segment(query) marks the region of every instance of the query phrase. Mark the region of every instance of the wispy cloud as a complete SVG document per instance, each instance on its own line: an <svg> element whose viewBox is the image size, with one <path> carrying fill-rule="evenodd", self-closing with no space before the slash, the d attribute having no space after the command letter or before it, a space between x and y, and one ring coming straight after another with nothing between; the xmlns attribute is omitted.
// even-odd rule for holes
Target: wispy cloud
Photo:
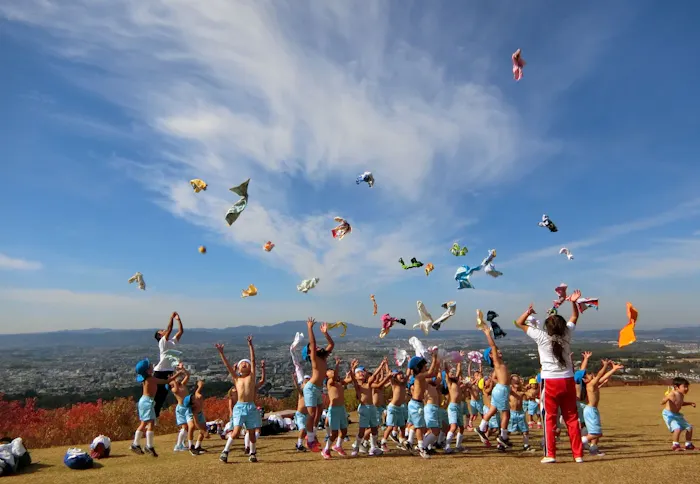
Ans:
<svg viewBox="0 0 700 484"><path fill-rule="evenodd" d="M668 225L675 222L700 216L700 198L695 198L684 202L671 209L654 216L606 227L600 230L593 236L582 240L565 242L558 245L553 245L545 248L527 252L517 255L514 259L501 263L502 266L514 265L528 263L552 256L557 253L561 247L566 247L572 250L599 245L625 235Z"/></svg>
<svg viewBox="0 0 700 484"><path fill-rule="evenodd" d="M29 0L0 6L0 13L10 20L39 27L51 35L50 50L59 56L80 62L80 76L65 68L75 81L121 106L140 125L150 126L154 136L148 156L116 163L157 195L157 202L166 210L224 238L235 247L303 278L320 276L328 289L332 282L373 272L380 281L406 276L397 270L397 253L429 259L446 240L440 240L443 226L454 226L454 194L464 194L465 180L478 180L481 188L509 182L528 172L557 149L557 143L544 137L547 127L542 117L535 123L524 122L516 108L505 101L499 89L484 78L482 67L489 64L490 39L499 39L489 27L464 33L469 51L457 75L446 76L440 47L405 34L416 29L396 29L397 14L386 2L236 1L213 0L206 2L140 0L86 1ZM372 216L361 216L339 196L318 209L304 200L318 187L341 194L359 172L373 170L379 187L362 196L374 197ZM251 204L233 228L225 227L222 214L235 199L227 189L251 176ZM347 216L356 230L339 244L328 237L334 215ZM195 196L186 183L194 176L208 180L211 189ZM258 247L268 239L278 244L274 252L265 255Z"/></svg>
<svg viewBox="0 0 700 484"><path fill-rule="evenodd" d="M43 265L39 261L34 261L18 258L13 258L1 253L0 254L0 270L10 270L33 271L42 269Z"/></svg>

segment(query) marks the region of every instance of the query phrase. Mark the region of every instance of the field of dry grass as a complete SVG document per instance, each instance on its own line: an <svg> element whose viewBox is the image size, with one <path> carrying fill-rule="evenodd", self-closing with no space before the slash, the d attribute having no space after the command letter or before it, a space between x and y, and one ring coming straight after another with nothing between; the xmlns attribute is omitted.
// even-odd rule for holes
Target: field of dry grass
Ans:
<svg viewBox="0 0 700 484"><path fill-rule="evenodd" d="M575 464L568 449L568 440L564 432L557 464L547 466L538 463L542 453L528 454L517 451L521 436L512 437L516 446L505 455L484 447L473 433L464 441L470 452L458 455L438 455L427 461L395 449L382 457L334 458L327 462L315 453L298 454L295 450L296 432L263 438L258 446L259 463L250 464L243 454L242 443L234 445L227 466L217 460L224 443L220 438L206 440L204 447L210 452L197 457L172 451L176 435L161 435L156 437L156 447L159 457L133 455L129 450L129 442L113 442L112 457L97 462L95 470L73 471L63 465L64 448L30 449L34 464L21 475L7 479L14 484L39 484L88 483L113 484L241 481L249 483L290 482L348 483L364 482L457 482L475 479L493 483L616 483L620 484L672 482L676 484L700 482L700 451L670 452L670 436L661 418L660 401L666 387L652 387L620 387L603 389L600 408L605 436L599 447L607 454L603 457L587 457L585 464ZM700 423L700 411L687 406L685 413L691 423ZM536 431L533 442L539 443L541 432ZM88 443L75 443L86 451ZM692 388L688 399L693 401L695 393Z"/></svg>

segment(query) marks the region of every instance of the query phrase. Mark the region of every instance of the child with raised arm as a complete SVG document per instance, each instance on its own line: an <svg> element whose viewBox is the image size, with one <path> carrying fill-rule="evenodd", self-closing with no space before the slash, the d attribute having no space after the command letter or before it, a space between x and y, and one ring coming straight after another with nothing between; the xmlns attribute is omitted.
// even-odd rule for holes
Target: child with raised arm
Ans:
<svg viewBox="0 0 700 484"><path fill-rule="evenodd" d="M696 404L692 402L685 402L684 400L689 390L689 383L687 379L679 377L675 377L672 382L673 388L664 398L661 402L661 405L665 405L662 416L669 430L673 435L672 451L682 451L683 449L680 444L680 435L683 430L686 433L685 450L694 450L695 448L692 442L692 433L693 429L680 411L685 406L691 406L695 408Z"/></svg>
<svg viewBox="0 0 700 484"><path fill-rule="evenodd" d="M134 441L131 446L132 453L143 454L144 452L141 447L141 440L145 429L146 437L146 446L145 451L154 457L158 456L154 448L154 433L153 429L156 418L155 407L155 396L159 385L168 385L185 373L181 369L167 379L154 378L153 373L153 366L147 358L138 362L135 368L137 376L136 380L142 384L142 395L137 405L140 423L135 433Z"/></svg>
<svg viewBox="0 0 700 484"><path fill-rule="evenodd" d="M219 458L221 462L226 463L232 442L239 436L243 424L250 433L250 447L249 462L257 462L256 449L256 433L261 427L261 416L255 404L258 383L255 376L255 354L252 336L248 336L247 340L249 348L250 359L241 359L235 367L231 366L224 353L224 345L217 343L216 348L236 387L238 395L238 400L234 406L232 417L233 430L229 435L224 449Z"/></svg>
<svg viewBox="0 0 700 484"><path fill-rule="evenodd" d="M463 401L464 393L460 383L462 375L462 361L458 361L456 369L450 369L447 375L447 385L449 393L449 404L447 409L449 429L446 436L445 445L445 453L461 452L465 449L462 446L462 441L464 429ZM453 439L456 435L456 445L454 450L450 447ZM463 359L465 355L463 351L459 353Z"/></svg>
<svg viewBox="0 0 700 484"><path fill-rule="evenodd" d="M526 393L519 375L514 375L511 375L511 388L509 398L509 403L511 412L508 431L513 434L519 432L523 435L523 451L529 451L533 450L529 444L529 427L525 420L524 405L523 403Z"/></svg>
<svg viewBox="0 0 700 484"><path fill-rule="evenodd" d="M373 390L384 387L385 381L377 381L377 377L382 371L385 365L389 365L385 358L372 375L368 375L364 368L360 366L358 360L353 360L351 364L351 375L357 396L360 403L358 407L359 426L356 441L353 445L352 456L357 456L360 446L361 441L367 429L370 429L370 456L380 455L383 452L377 446L378 425L379 425L378 417L372 396Z"/></svg>
<svg viewBox="0 0 700 484"><path fill-rule="evenodd" d="M434 454L434 447L441 431L440 412L441 395L440 390L442 383L441 375L439 372L436 376L426 381L427 382L425 394L424 414L427 431L423 439L425 448L427 449L429 454Z"/></svg>
<svg viewBox="0 0 700 484"><path fill-rule="evenodd" d="M174 451L176 452L188 450L185 444L188 434L188 421L192 413L191 408L184 405L184 400L188 394L187 384L189 381L190 375L184 367L181 362L176 369L183 372L185 376L181 381L175 378L170 385L170 388L175 397L177 402L175 414L176 418L176 424L180 429Z"/></svg>
<svg viewBox="0 0 700 484"><path fill-rule="evenodd" d="M261 377L257 384L256 389L256 395L259 390L264 386L266 379L266 369L265 360L261 360L260 369L261 367ZM244 438L244 452L247 456L250 452L250 430L246 428ZM256 441L260 438L260 431L256 429L255 433Z"/></svg>
<svg viewBox="0 0 700 484"><path fill-rule="evenodd" d="M398 442L398 447L403 450L406 450L403 431L406 425L406 421L403 409L407 394L406 385L407 381L404 373L399 370L393 370L390 377L392 392L391 400L387 408L387 414L386 421L387 427L384 433L382 441L382 449L388 448L387 443L388 438Z"/></svg>
<svg viewBox="0 0 700 484"><path fill-rule="evenodd" d="M500 427L500 433L497 439L499 450L504 451L506 447L512 447L508 437L508 426L510 415L509 397L510 391L510 374L508 369L503 360L503 355L496 345L491 333L491 329L489 325L481 325L480 329L483 331L489 344L489 348L484 353L484 361L495 369L491 376L495 383L491 394L491 407L484 416L479 426L475 431L479 436L483 443L489 442L486 433L489 420L498 412L501 418Z"/></svg>
<svg viewBox="0 0 700 484"><path fill-rule="evenodd" d="M330 432L329 439L322 453L323 459L331 459L330 446L333 445L332 450L344 457L347 455L342 447L342 440L340 437L340 432L345 423L344 384L340 377L339 367L341 362L340 358L335 358L336 366L332 369L328 369L326 373L329 404L327 413L328 417L328 428Z"/></svg>
<svg viewBox="0 0 700 484"><path fill-rule="evenodd" d="M316 340L313 327L316 322L313 318L308 318L307 323L307 328L309 336L309 343L302 352L302 355L306 360L311 362L312 370L311 379L305 384L303 389L304 401L307 408L308 416L306 424L307 440L308 448L314 452L320 452L321 448L315 433L323 411L322 389L327 370L327 359L334 347L334 343L328 331L328 326L325 322L320 325L320 330L324 335L328 343L325 348L318 348L316 344Z"/></svg>
<svg viewBox="0 0 700 484"><path fill-rule="evenodd" d="M437 354L437 348L432 353L432 361L430 366L426 372L427 362L424 358L416 356L409 359L408 368L410 373L409 378L409 383L411 391L411 399L408 405L409 422L413 425L413 429L409 433L408 441L411 447L413 447L414 441L414 437L418 437L417 445L420 456L427 459L430 458L424 445L424 439L426 432L426 422L424 414L424 405L423 401L428 385L428 381L436 376L439 370L439 360Z"/></svg>
<svg viewBox="0 0 700 484"><path fill-rule="evenodd" d="M603 436L599 411L598 406L600 398L600 387L607 382L614 373L618 370L625 367L614 363L609 360L602 360L602 366L598 373L594 376L587 374L583 377L588 403L584 408L583 412L583 416L588 435L582 437L582 443L590 445L589 451L591 456L604 456L605 454L599 451L598 446L599 439ZM612 368L607 372L608 366L612 363Z"/></svg>
<svg viewBox="0 0 700 484"><path fill-rule="evenodd" d="M299 432L296 447L297 452L306 452L307 450L303 443L306 436L306 424L308 416L308 411L304 401L304 397L302 387L309 382L311 377L308 375L304 375L302 381L297 382L297 377L294 371L292 375L293 386L297 393L297 407L294 419Z"/></svg>

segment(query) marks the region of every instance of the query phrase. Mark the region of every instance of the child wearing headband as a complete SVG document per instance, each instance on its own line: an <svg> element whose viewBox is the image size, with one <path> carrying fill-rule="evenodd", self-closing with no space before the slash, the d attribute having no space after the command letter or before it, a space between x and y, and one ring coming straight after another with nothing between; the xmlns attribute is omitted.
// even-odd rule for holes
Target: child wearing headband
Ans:
<svg viewBox="0 0 700 484"><path fill-rule="evenodd" d="M232 418L233 431L229 435L226 445L219 458L221 462L226 463L233 440L237 438L243 426L250 432L250 447L249 462L257 462L256 449L256 433L261 427L261 415L255 404L258 383L255 374L255 354L252 336L248 336L247 340L249 348L250 358L240 360L236 367L231 366L224 353L224 345L217 343L216 348L236 387L238 395L238 400L234 406Z"/></svg>
<svg viewBox="0 0 700 484"><path fill-rule="evenodd" d="M321 448L319 442L317 441L315 432L321 418L323 409L322 392L323 383L326 377L327 367L327 359L334 347L334 343L328 331L328 324L324 322L320 326L320 330L324 335L328 343L325 348L318 348L316 344L316 340L313 328L316 322L313 318L309 317L307 321L307 328L309 336L309 343L306 347L302 349L302 357L311 363L312 369L311 379L304 385L303 392L305 405L309 416L306 423L307 443L310 450L314 452L320 452Z"/></svg>

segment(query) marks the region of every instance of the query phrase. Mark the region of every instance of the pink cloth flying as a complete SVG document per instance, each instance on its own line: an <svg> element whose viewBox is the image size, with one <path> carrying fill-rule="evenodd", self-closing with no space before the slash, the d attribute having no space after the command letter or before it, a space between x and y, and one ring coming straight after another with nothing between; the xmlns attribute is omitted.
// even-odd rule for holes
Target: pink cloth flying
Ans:
<svg viewBox="0 0 700 484"><path fill-rule="evenodd" d="M522 59L521 54L521 50L519 49L514 53L512 54L513 72L514 80L517 81L521 80L523 75L523 67L525 66L526 62Z"/></svg>

